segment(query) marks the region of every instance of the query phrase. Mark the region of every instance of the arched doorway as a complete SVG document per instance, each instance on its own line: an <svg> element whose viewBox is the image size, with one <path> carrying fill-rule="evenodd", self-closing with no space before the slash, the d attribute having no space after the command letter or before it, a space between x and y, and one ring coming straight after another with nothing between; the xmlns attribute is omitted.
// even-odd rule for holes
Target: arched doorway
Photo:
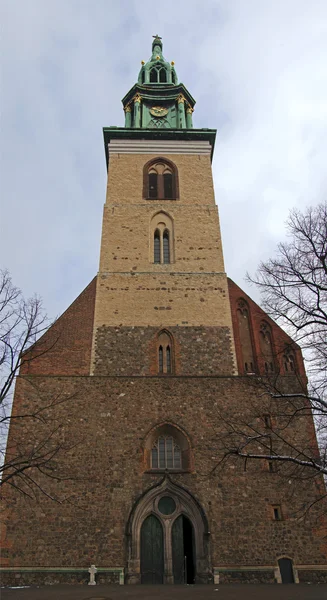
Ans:
<svg viewBox="0 0 327 600"><path fill-rule="evenodd" d="M283 557L278 560L279 571L280 569L281 582L284 584L295 583L294 576L293 567L293 563L291 559L286 557Z"/></svg>
<svg viewBox="0 0 327 600"><path fill-rule="evenodd" d="M141 583L150 584L159 584L163 583L164 567L164 552L163 531L161 523L155 515L151 514L144 521L141 528Z"/></svg>
<svg viewBox="0 0 327 600"><path fill-rule="evenodd" d="M174 584L180 584L182 583L191 584L195 583L195 544L193 527L191 522L184 514L180 514L174 522L172 528L172 556L173 568Z"/></svg>
<svg viewBox="0 0 327 600"><path fill-rule="evenodd" d="M141 496L132 509L127 525L128 556L127 571L127 583L162 583L166 584L181 583L209 583L211 570L208 561L208 524L203 510L198 502L190 492L181 486L173 483L168 474L158 483Z"/></svg>

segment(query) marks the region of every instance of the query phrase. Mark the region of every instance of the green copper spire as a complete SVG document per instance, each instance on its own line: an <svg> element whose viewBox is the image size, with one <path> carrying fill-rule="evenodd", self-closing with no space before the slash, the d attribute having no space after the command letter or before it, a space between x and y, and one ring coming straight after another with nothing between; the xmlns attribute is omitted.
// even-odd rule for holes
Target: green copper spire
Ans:
<svg viewBox="0 0 327 600"><path fill-rule="evenodd" d="M152 56L147 62L142 61L142 66L138 78L138 82L131 89L122 100L125 113L125 127L149 129L157 128L188 129L193 128L192 117L195 101L183 84L179 84L173 61L169 63L165 59L162 52L163 48L162 40L159 35L155 35L152 44Z"/></svg>

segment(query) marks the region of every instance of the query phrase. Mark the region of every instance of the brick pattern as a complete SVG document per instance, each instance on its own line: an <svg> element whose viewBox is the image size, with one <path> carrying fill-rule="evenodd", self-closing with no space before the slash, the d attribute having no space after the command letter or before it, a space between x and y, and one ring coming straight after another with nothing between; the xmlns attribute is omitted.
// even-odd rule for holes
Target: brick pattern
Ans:
<svg viewBox="0 0 327 600"><path fill-rule="evenodd" d="M91 282L72 304L37 342L26 355L20 371L22 375L26 374L33 375L88 375L90 371L91 350L92 342L94 312L96 285L96 277Z"/></svg>
<svg viewBox="0 0 327 600"><path fill-rule="evenodd" d="M262 322L265 321L270 325L272 333L273 351L276 371L282 375L287 376L291 373L285 371L283 356L286 347L291 346L295 356L297 372L302 383L305 387L306 381L306 377L301 350L299 346L293 342L291 338L238 286L228 277L228 285L233 327L235 346L239 374L245 374L239 329L237 315L237 307L239 299L245 299L248 305L249 311L249 319L252 337L253 348L255 357L256 368L260 374L265 375L264 360L260 346L260 327Z"/></svg>

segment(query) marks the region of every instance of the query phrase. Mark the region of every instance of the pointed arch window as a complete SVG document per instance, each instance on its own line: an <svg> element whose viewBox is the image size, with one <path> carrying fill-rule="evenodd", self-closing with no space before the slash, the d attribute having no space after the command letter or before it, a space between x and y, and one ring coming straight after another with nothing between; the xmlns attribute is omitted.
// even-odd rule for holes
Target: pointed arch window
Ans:
<svg viewBox="0 0 327 600"><path fill-rule="evenodd" d="M164 423L150 430L144 444L144 449L145 453L144 458L146 468L152 470L173 470L186 471L190 470L192 462L190 443L185 433L179 428L169 423Z"/></svg>
<svg viewBox="0 0 327 600"><path fill-rule="evenodd" d="M181 456L181 451L180 447L176 442L172 436L160 436L155 442L151 450L151 469L181 469L182 465Z"/></svg>
<svg viewBox="0 0 327 600"><path fill-rule="evenodd" d="M163 264L167 265L173 263L173 224L172 220L167 213L160 212L155 214L151 221L150 230L151 242L150 253L150 261L156 264Z"/></svg>
<svg viewBox="0 0 327 600"><path fill-rule="evenodd" d="M154 263L156 264L160 264L161 262L161 247L160 232L157 228L154 233Z"/></svg>
<svg viewBox="0 0 327 600"><path fill-rule="evenodd" d="M264 365L265 374L269 375L275 371L274 357L272 339L272 333L271 328L267 322L263 321L260 327L260 348Z"/></svg>
<svg viewBox="0 0 327 600"><path fill-rule="evenodd" d="M253 347L251 330L249 309L248 305L243 298L239 298L237 305L237 312L238 326L241 346L242 362L242 368L246 374L255 373L255 365Z"/></svg>
<svg viewBox="0 0 327 600"><path fill-rule="evenodd" d="M171 335L167 331L163 331L159 333L157 340L157 349L158 371L159 374L164 374L168 375L173 373L173 339Z"/></svg>
<svg viewBox="0 0 327 600"><path fill-rule="evenodd" d="M175 200L178 196L178 175L176 166L172 162L165 159L154 159L145 165L144 170L144 183L143 188L144 198L148 199L167 200ZM160 124L162 119L157 122Z"/></svg>
<svg viewBox="0 0 327 600"><path fill-rule="evenodd" d="M164 264L169 264L170 262L170 252L169 235L169 231L166 229L163 234L163 260Z"/></svg>
<svg viewBox="0 0 327 600"><path fill-rule="evenodd" d="M287 347L284 352L283 358L283 362L284 368L286 374L294 374L296 371L296 366L295 355L293 351L289 348Z"/></svg>

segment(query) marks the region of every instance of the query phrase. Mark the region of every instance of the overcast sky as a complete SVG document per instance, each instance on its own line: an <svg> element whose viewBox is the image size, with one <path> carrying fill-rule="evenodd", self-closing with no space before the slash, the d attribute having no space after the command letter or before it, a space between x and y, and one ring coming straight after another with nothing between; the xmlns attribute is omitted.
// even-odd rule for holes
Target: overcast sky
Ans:
<svg viewBox="0 0 327 600"><path fill-rule="evenodd" d="M106 172L102 126L124 125L121 99L137 80L141 60L147 60L151 54L152 34L162 35L166 60L174 60L178 76L197 101L194 119L194 127L218 128L218 136L213 165L216 199L220 213L227 274L254 295L244 282L245 271L254 272L259 261L273 255L276 245L285 235L285 222L290 208L302 208L326 199L327 113L327 0L213 0L197 1L167 0L160 2L143 0L0 0L1 133L1 228L0 245L1 265L10 269L15 284L22 288L26 296L36 292L42 296L49 316L56 317L72 302L97 272L103 204L105 200Z"/></svg>

